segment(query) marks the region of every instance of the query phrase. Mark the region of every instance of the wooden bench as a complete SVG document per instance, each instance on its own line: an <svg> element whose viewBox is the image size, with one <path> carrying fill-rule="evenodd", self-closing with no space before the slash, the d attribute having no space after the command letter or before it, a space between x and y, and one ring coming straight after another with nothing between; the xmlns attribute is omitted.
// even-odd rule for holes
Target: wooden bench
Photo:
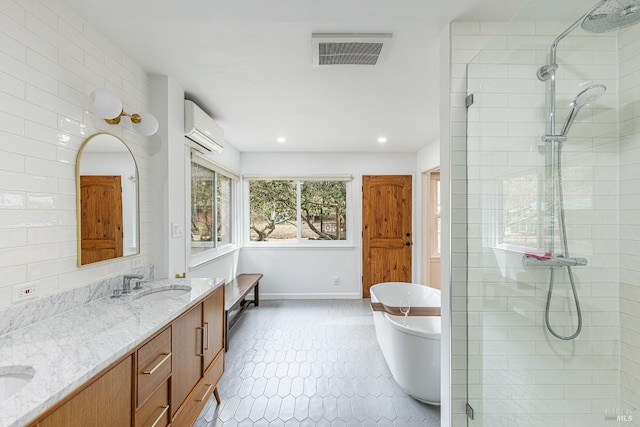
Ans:
<svg viewBox="0 0 640 427"><path fill-rule="evenodd" d="M225 351L229 350L229 332L231 328L237 321L243 312L252 304L259 307L259 282L264 274L239 274L235 279L225 285ZM253 300L248 300L244 297L252 290L254 290L254 296ZM239 311L229 320L230 312L239 307Z"/></svg>

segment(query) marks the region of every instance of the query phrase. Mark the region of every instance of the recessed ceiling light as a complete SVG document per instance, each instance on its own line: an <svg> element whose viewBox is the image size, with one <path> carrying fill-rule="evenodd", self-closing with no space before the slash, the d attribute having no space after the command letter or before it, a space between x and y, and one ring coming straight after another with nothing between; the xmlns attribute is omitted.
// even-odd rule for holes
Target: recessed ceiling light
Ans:
<svg viewBox="0 0 640 427"><path fill-rule="evenodd" d="M278 143L282 144L286 142L286 138L282 137L278 137L277 140Z"/></svg>
<svg viewBox="0 0 640 427"><path fill-rule="evenodd" d="M378 143L383 144L387 142L387 138L382 136L377 139L377 141Z"/></svg>

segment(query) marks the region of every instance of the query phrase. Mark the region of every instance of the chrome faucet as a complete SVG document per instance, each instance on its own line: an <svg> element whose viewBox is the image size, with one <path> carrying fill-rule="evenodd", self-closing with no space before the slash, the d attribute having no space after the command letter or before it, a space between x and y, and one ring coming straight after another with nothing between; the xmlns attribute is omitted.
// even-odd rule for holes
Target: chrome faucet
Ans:
<svg viewBox="0 0 640 427"><path fill-rule="evenodd" d="M123 294L127 294L131 292L131 286L130 284L132 279L138 279L138 281L134 289L139 289L141 288L140 284L141 280L145 277L142 275L124 275L123 278L123 287L122 292Z"/></svg>

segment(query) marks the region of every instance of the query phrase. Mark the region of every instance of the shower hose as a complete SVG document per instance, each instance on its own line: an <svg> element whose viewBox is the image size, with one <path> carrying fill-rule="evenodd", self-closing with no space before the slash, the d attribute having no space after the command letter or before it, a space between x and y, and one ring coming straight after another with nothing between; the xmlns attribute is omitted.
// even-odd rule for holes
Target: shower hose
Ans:
<svg viewBox="0 0 640 427"><path fill-rule="evenodd" d="M547 295L545 314L545 324L550 333L561 340L571 340L575 338L581 333L582 327L582 317L578 294L577 294L575 282L571 266L567 266L568 276L570 281L578 319L578 324L574 333L568 336L564 336L557 333L552 327L549 320L550 314L550 306L552 297L555 278L555 267L550 267L550 274L549 287ZM559 212L559 221L562 244L565 257L570 257L569 251L566 230L564 206L564 197L563 188L561 152L562 146L562 142L558 142L557 147L557 176Z"/></svg>

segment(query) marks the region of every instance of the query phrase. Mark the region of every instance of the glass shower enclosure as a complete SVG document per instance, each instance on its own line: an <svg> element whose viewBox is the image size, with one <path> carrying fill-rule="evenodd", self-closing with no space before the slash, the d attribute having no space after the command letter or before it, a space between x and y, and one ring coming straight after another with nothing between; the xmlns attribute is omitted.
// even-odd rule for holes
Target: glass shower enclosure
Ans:
<svg viewBox="0 0 640 427"><path fill-rule="evenodd" d="M582 29L582 21L599 19L640 20L640 2L629 0L607 0L603 2L532 0L512 21L502 27L467 67L467 91L474 97L467 110L466 169L466 270L466 377L469 426L564 426L640 425L640 25L597 31ZM584 18L596 5L619 9L612 18L599 8L592 17Z"/></svg>

